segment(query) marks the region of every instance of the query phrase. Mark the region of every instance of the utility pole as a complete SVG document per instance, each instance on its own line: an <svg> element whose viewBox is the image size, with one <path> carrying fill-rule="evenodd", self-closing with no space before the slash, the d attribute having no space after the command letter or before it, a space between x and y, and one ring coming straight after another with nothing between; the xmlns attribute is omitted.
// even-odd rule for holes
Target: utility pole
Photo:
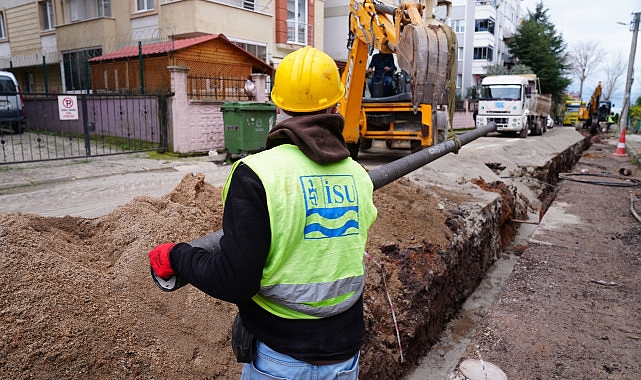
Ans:
<svg viewBox="0 0 641 380"><path fill-rule="evenodd" d="M620 127L625 130L627 126L628 115L630 106L630 97L631 87L633 79L633 69L636 51L637 37L638 35L641 12L636 12L634 15L631 27L633 31L633 35L631 45L628 67L626 86L624 95L622 111L620 123Z"/></svg>

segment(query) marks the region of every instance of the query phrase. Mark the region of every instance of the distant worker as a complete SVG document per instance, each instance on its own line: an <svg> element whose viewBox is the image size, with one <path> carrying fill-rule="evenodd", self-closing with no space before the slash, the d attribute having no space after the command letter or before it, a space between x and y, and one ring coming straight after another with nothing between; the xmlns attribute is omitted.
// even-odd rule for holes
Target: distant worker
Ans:
<svg viewBox="0 0 641 380"><path fill-rule="evenodd" d="M149 260L155 275L166 279L176 275L211 296L238 305L239 312L232 328L232 345L238 361L243 362L242 379L358 379L360 351L364 336L363 293L365 277L363 260L369 229L378 215L373 200L373 184L364 168L351 158L343 137L344 118L335 111L345 92L336 64L330 56L313 47L304 47L287 55L277 67L272 94L272 103L292 117L277 124L268 134L265 151L240 159L233 166L223 190L223 234L219 241L222 254L214 256L204 249L185 243L163 243L149 252Z"/></svg>
<svg viewBox="0 0 641 380"><path fill-rule="evenodd" d="M614 122L614 114L612 111L607 117L607 131L609 132L611 126Z"/></svg>
<svg viewBox="0 0 641 380"><path fill-rule="evenodd" d="M368 68L368 73L373 73L368 83L368 86L372 97L380 97L393 95L393 77L396 71L393 54L387 53L379 53L373 55ZM375 85L381 83L382 81L382 95L375 87Z"/></svg>

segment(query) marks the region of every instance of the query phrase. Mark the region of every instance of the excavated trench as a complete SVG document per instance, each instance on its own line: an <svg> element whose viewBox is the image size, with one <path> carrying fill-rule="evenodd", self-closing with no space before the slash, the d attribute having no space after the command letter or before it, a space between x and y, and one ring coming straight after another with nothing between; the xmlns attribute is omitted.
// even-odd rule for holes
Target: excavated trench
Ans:
<svg viewBox="0 0 641 380"><path fill-rule="evenodd" d="M517 191L511 180L525 181L541 202L539 221L555 197L555 186L559 180L559 173L571 170L591 143L586 137L556 155L542 167L520 167L520 173L513 173L499 181L487 182L480 178L475 178L471 181L483 190L497 194L490 202L479 206L480 202L450 202L446 206L450 216L444 221L453 234L448 247L443 248L426 241L410 247L401 247L396 244L379 247L390 265L385 266L387 282L399 281L402 295L403 305L394 305L402 346L403 361L393 352L400 350L390 321L376 321L366 318L368 331L388 331L384 350L380 346L380 341L371 336L367 337L362 351L361 378L370 379L400 378L409 374L438 342L449 321L456 318L463 304L486 276L490 268L507 249L518 254L524 247L511 246L523 222L533 208L528 199ZM380 282L378 278L367 278L370 283ZM439 351L439 356L446 357L446 353Z"/></svg>

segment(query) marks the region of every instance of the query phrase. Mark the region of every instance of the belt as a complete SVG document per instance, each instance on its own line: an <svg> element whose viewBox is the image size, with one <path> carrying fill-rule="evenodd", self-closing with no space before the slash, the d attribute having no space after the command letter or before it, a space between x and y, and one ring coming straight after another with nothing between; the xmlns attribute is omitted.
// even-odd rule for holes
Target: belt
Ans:
<svg viewBox="0 0 641 380"><path fill-rule="evenodd" d="M311 361L307 361L307 363L308 363L315 366L322 366L338 364L347 361L344 359L340 359L342 360L325 360Z"/></svg>

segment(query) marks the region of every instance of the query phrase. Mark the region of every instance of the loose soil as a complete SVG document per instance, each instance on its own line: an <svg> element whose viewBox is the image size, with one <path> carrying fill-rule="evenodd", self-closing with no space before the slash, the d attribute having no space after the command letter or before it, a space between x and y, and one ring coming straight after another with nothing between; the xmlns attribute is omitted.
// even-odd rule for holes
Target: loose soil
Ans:
<svg viewBox="0 0 641 380"><path fill-rule="evenodd" d="M190 286L171 293L162 292L151 282L147 253L150 248L165 241L189 241L221 228L222 212L221 189L206 183L203 175L187 174L172 192L160 198L141 196L105 215L97 218L47 217L20 213L0 214L0 378L12 379L117 378L163 379L182 378L198 379L239 378L241 367L233 356L230 344L230 330L236 306L212 298ZM402 315L408 304L394 266L382 251L397 252L402 248L426 246L433 252L447 245L452 233L445 223L449 215L443 203L407 180L401 179L375 192L375 203L380 215L371 230L367 249L373 260L367 260L367 286L365 292L365 315L368 332L362 354L361 373L368 373L373 362L384 360L398 362L401 358L386 290L390 295L397 313ZM416 265L430 266L434 261L431 255L415 258Z"/></svg>
<svg viewBox="0 0 641 380"><path fill-rule="evenodd" d="M151 247L166 241L189 241L221 228L222 208L219 189L204 181L204 176L187 174L173 191L161 197L141 196L98 218L46 217L21 213L0 214L0 379L65 379L88 378L130 379L239 379L241 367L234 359L229 341L236 306L211 298L190 286L171 293L161 292L150 279L147 253ZM365 316L367 333L362 351L361 378L393 378L399 369L413 367L439 333L443 321L425 319L429 309L456 319L456 312L429 301L429 292L449 277L444 274L460 256L448 255L450 245L466 229L465 220L471 217L456 206L461 200L430 192L402 178L374 192L379 217L371 229L367 249L373 260L366 260ZM602 366L608 379L622 372L617 356L631 356L641 334L637 318L611 301L625 299L625 305L641 305L638 280L639 227L619 226L620 231L608 234L605 238L616 240L628 251L608 258L612 267L625 268L630 282L614 288L596 283L589 293L573 288L573 281L554 284L535 283L536 273L575 267L580 258L560 255L550 268L550 257L528 258L519 265L505 294L523 293L531 297L522 303L509 304L500 323L483 325L478 348L471 347L467 355L474 358L475 350L486 359L496 363L501 355L516 349L508 342L526 338L543 354L549 350L545 340L554 337L556 344L568 343L565 356L555 361L538 360L526 352L512 352L509 370L547 365L556 366L560 378L579 378L585 362L572 360L583 355ZM547 310L561 310L563 305L577 312L568 319L546 318L544 330L522 325L510 313L539 313L544 320ZM478 187L498 193L502 204L514 203L499 213L503 219L522 218L517 210L514 191L500 183L489 184L475 178ZM581 323L595 330L591 337L553 334ZM548 287L560 295L568 286L576 298L536 297L536 290ZM499 243L503 245L514 232L511 225L501 225ZM587 206L601 202L603 194L580 195ZM392 300L403 349L401 353L387 295ZM469 284L458 284L445 298L462 293ZM609 161L604 167L610 171L619 169L620 161ZM602 160L612 160L609 152L592 164L600 170ZM627 322L616 329L608 326L619 319ZM636 368L626 367L624 373L641 372L637 362ZM602 361L603 346L613 346ZM527 268L535 277L521 275ZM535 335L541 331L549 332L546 336ZM577 191L588 193L586 185Z"/></svg>

